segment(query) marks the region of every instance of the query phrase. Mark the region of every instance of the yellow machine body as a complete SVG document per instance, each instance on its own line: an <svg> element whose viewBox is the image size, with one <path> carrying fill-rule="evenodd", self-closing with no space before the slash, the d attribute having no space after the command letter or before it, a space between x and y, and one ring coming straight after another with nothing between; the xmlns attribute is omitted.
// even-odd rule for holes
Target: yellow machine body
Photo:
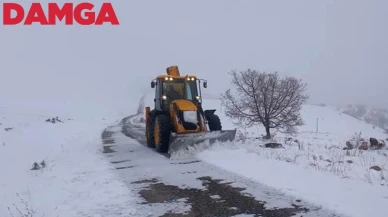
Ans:
<svg viewBox="0 0 388 217"><path fill-rule="evenodd" d="M155 89L155 107L151 109L150 107L145 107L146 133L148 147L155 148L160 152L168 152L170 155L176 152L207 140L213 143L216 141L227 141L234 140L237 129L231 130L223 130L218 116L214 114L215 109L202 111L202 102L200 94L200 84L197 77L192 75L181 76L177 65L166 68L167 74L157 76L156 81L151 82L151 87ZM165 89L167 86L177 92L181 97L177 99L173 98ZM206 80L203 85L206 89ZM186 93L190 88L190 94ZM196 96L192 95L194 92Z"/></svg>
<svg viewBox="0 0 388 217"><path fill-rule="evenodd" d="M203 118L199 118L198 123L197 129L193 130L188 130L184 128L183 124L179 120L178 115L175 113L177 112L174 108L175 105L180 111L184 112L189 111L193 111L197 112L198 110L197 106L193 103L191 101L185 100L174 100L170 105L170 113L171 121L174 126L175 129L175 133L180 134L192 133L196 133L208 131L208 130L205 123Z"/></svg>

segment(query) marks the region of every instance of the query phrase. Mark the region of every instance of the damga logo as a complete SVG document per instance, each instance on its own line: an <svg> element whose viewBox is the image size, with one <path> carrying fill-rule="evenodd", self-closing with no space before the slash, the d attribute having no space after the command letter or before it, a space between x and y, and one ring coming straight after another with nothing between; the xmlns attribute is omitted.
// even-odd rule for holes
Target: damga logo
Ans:
<svg viewBox="0 0 388 217"><path fill-rule="evenodd" d="M119 25L119 21L111 3L103 3L100 9L96 12L94 4L88 2L84 2L76 4L72 3L64 3L61 7L56 3L46 3L47 13L45 13L41 3L31 3L30 8L25 8L21 5L17 3L3 3L3 25L17 25L19 24L30 25L34 23L38 23L42 25L56 25L58 21L62 22L64 21L66 25L73 25L75 22L81 25L101 25L105 23L109 23L112 25Z"/></svg>

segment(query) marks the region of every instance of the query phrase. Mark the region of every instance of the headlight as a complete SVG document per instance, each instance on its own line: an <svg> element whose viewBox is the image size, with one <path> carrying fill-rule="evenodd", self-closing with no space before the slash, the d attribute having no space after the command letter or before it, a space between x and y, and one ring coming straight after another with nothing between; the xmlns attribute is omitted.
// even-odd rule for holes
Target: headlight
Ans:
<svg viewBox="0 0 388 217"><path fill-rule="evenodd" d="M164 100L168 99L167 98L167 96L163 95L162 98Z"/></svg>

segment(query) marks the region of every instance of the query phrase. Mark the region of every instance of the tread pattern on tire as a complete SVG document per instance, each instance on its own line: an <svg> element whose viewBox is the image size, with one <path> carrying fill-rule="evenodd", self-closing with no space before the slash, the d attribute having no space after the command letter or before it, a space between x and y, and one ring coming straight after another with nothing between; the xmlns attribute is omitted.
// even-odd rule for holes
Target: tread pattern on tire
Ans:
<svg viewBox="0 0 388 217"><path fill-rule="evenodd" d="M156 117L155 124L159 124L158 125L160 140L161 144L157 145L156 146L158 152L165 153L168 151L169 145L170 136L171 130L171 123L169 118L167 115L161 114L163 115L159 115Z"/></svg>
<svg viewBox="0 0 388 217"><path fill-rule="evenodd" d="M151 148L155 148L154 130L154 120L153 122L152 117L150 117L149 124L149 130L150 138L149 142L147 139L147 146Z"/></svg>
<svg viewBox="0 0 388 217"><path fill-rule="evenodd" d="M213 114L209 114L206 118L207 118L209 127L209 130L212 131L222 130L222 127L220 119L218 115Z"/></svg>

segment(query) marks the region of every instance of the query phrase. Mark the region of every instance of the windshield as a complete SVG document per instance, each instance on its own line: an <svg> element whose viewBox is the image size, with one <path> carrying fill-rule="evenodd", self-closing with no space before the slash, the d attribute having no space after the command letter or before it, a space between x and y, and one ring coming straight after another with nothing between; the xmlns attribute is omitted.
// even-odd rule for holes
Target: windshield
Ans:
<svg viewBox="0 0 388 217"><path fill-rule="evenodd" d="M171 101L177 99L184 99L195 100L198 95L197 90L197 85L195 79L193 82L192 80L188 81L184 79L176 79L172 80L164 80L163 83L163 94L167 96L167 99Z"/></svg>

